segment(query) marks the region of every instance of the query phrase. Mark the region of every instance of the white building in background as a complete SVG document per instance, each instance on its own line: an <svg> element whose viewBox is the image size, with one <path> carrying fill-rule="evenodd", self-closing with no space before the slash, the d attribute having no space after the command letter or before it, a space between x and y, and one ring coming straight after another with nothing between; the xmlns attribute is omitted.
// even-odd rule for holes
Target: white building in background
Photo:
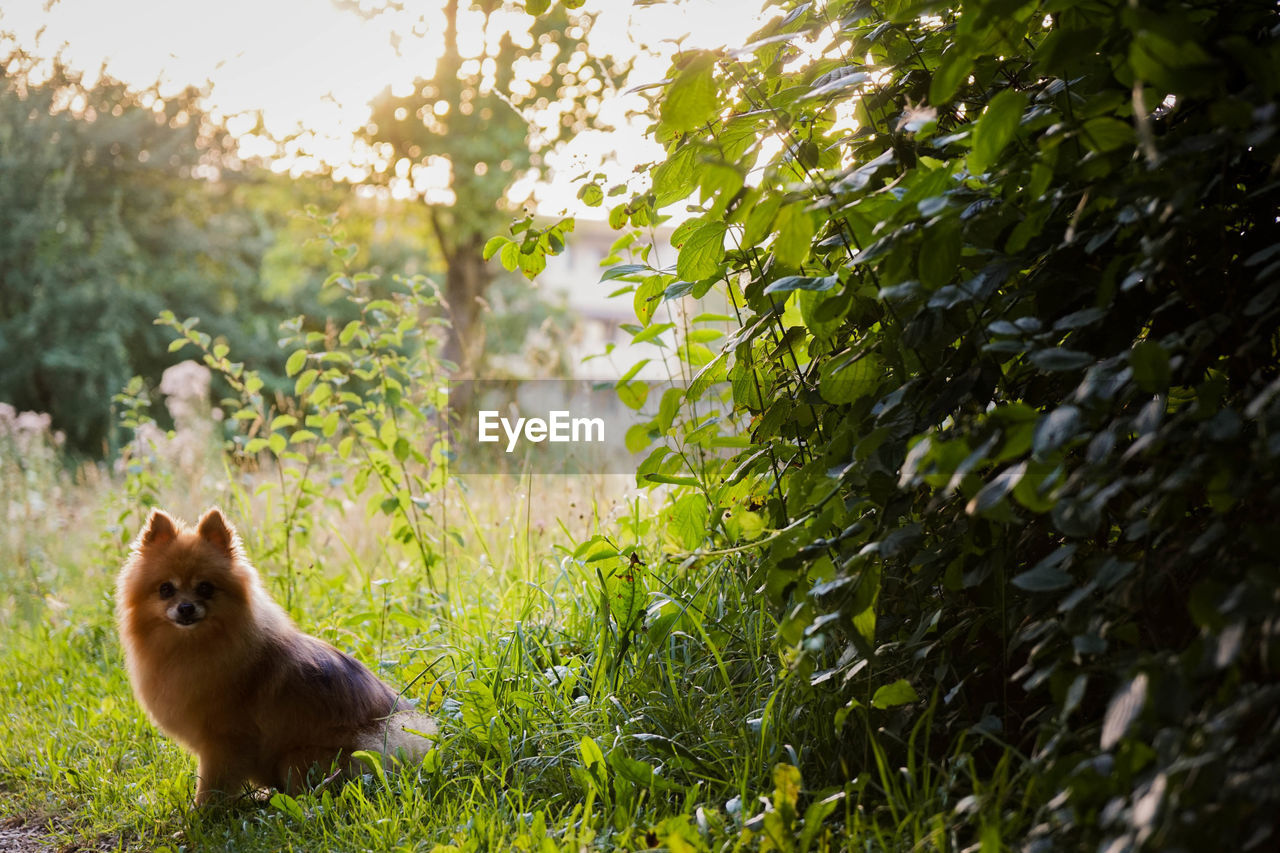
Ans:
<svg viewBox="0 0 1280 853"><path fill-rule="evenodd" d="M572 308L586 318L618 322L635 322L631 301L623 297L609 299L608 295L623 286L624 282L601 282L600 278L608 270L600 263L610 255L613 244L622 235L610 228L607 222L578 218L574 231L569 233L565 250L559 255L548 257L546 269L538 277L539 284L550 294L564 294ZM649 256L649 264L656 267L674 267L676 256L669 239L673 229L664 227L653 231L654 247ZM625 252L621 263L631 262Z"/></svg>
<svg viewBox="0 0 1280 853"><path fill-rule="evenodd" d="M662 359L671 352L671 336L667 336L668 347L664 350L656 345L632 345L629 334L620 328L623 323L637 323L632 297L626 294L610 298L610 294L628 284L620 281L600 281L607 268L600 263L611 254L613 243L621 236L605 222L578 218L574 232L569 233L566 248L561 254L548 258L546 268L537 278L537 285L553 300L563 298L572 312L580 318L579 326L569 341L562 342L575 376L586 379L606 379L619 377L642 358L653 360L637 375L642 379L665 379L669 376ZM654 246L649 255L650 266L674 268L676 254L669 241L673 229L665 227L653 231ZM615 344L612 356L582 361L587 356L605 352L609 343ZM631 258L624 252L620 263L631 263ZM657 322L664 312L660 310Z"/></svg>

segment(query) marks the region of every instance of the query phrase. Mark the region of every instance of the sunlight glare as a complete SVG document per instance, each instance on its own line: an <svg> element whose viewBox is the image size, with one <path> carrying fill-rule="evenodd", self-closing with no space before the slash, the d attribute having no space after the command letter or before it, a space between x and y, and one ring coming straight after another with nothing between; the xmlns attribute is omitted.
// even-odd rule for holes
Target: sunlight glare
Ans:
<svg viewBox="0 0 1280 853"><path fill-rule="evenodd" d="M341 179L359 180L385 158L369 146L354 142L353 135L368 122L370 100L388 85L396 96L412 93L415 77L430 77L443 47L444 27L431 24L441 16L411 12L389 12L367 20L320 0L225 0L214 9L197 0L172 0L162 8L147 0L62 0L44 12L47 0L7 0L0 14L0 31L12 31L18 43L50 56L61 48L66 61L92 78L98 68L139 88L158 82L162 94L174 94L190 84L209 88L205 106L237 136L241 157L271 159L273 170L297 175L329 163ZM612 82L623 87L662 79L674 49L742 44L762 23L754 3L745 15L740 0L687 0L652 6L593 0L585 8L598 16L588 40L589 53L636 57L631 79ZM569 179L585 169L601 169L616 183L633 179L635 165L656 158L659 148L644 139L642 123L630 115L644 106L639 95L613 95L600 103L602 123L617 130L585 133L547 160L558 180L517 187L516 199L535 191L541 206L582 212ZM496 50L505 33L524 48L534 48L523 10L494 12L486 29L482 13L470 9L460 13L458 47L461 56L475 59L486 84L492 85L498 70L484 49ZM392 190L398 196L422 187L434 201L450 197L448 163L413 170L413 186L406 180ZM517 63L517 73L534 79L550 72L555 45L548 44ZM580 84L593 94L604 90L603 69L579 58L574 61ZM537 122L559 122L562 110L550 103L534 109ZM517 79L511 94L519 100L533 91ZM271 138L289 138L281 159ZM381 5L362 0L361 7Z"/></svg>

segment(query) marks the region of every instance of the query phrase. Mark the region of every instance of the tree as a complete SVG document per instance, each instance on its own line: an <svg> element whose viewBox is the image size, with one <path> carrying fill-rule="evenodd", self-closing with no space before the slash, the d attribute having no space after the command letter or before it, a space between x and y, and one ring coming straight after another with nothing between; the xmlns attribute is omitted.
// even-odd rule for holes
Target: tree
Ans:
<svg viewBox="0 0 1280 853"><path fill-rule="evenodd" d="M194 89L164 99L154 90L139 92L105 76L90 84L57 61L47 77L33 77L36 59L17 50L4 59L0 87L0 320L0 396L19 407L49 412L77 449L99 452L110 431L110 401L135 371L149 365L157 376L166 361L164 337L150 323L171 294L189 293L212 309L219 301L213 282L221 282L222 293L255 276L263 236L250 220L218 217L212 186L196 177L202 170L215 170L226 151L227 139L201 114ZM191 191L198 185L208 187L208 193Z"/></svg>
<svg viewBox="0 0 1280 853"><path fill-rule="evenodd" d="M385 183L396 182L421 196L434 175L446 175L449 199L425 198L436 248L445 268L444 294L452 322L444 357L474 372L485 344L479 315L493 275L482 254L486 242L514 213L511 191L516 182L542 174L547 153L580 132L596 127L602 95L625 70L625 65L607 57L589 57L585 43L593 17L576 10L582 1L566 0L534 21L513 14L516 4L496 0L446 0L443 12L445 49L430 77L416 78L411 93L397 96L389 86L375 101L364 137L378 149L386 165L373 179ZM460 27L486 33L478 52L462 53ZM504 29L512 19L530 24L527 31Z"/></svg>
<svg viewBox="0 0 1280 853"><path fill-rule="evenodd" d="M301 195L336 204L343 197L317 182L295 183L238 161L230 135L201 110L201 93L193 89L165 97L155 87L139 90L103 75L92 81L57 61L44 73L39 58L17 50L4 58L0 75L0 399L20 408L50 413L74 450L98 456L116 440L110 401L136 373L155 385L164 369L183 357L169 352L167 335L153 323L162 309L203 318L203 328L264 372L269 390L283 385L283 361L276 346L279 323L310 303L315 315L328 313L316 303L326 272L326 258L292 257L277 241Z"/></svg>

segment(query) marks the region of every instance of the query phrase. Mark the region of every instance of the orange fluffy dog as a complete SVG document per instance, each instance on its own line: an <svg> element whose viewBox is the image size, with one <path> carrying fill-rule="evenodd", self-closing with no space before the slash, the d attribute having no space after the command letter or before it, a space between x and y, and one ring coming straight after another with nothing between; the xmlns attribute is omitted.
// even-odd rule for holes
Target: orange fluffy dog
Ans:
<svg viewBox="0 0 1280 853"><path fill-rule="evenodd" d="M324 642L300 632L264 590L253 566L244 557L239 537L218 508L212 508L193 530L158 510L153 510L117 580L118 626L135 695L159 727L198 756L197 805L240 795L247 783L294 791L334 767L349 773L352 752L361 749L420 758L430 744L416 732L433 731L430 719L398 709L397 694L356 660Z"/></svg>

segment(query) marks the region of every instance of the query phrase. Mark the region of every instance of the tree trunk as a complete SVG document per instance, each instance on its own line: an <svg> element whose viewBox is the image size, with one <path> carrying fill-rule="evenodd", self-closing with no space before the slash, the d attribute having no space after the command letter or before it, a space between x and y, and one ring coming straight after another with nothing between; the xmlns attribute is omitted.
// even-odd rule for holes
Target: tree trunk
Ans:
<svg viewBox="0 0 1280 853"><path fill-rule="evenodd" d="M478 235L466 239L450 256L446 274L445 293L451 322L443 353L445 358L458 365L457 377L475 377L482 365L484 352L483 297L492 279L492 274L482 256L483 242Z"/></svg>

